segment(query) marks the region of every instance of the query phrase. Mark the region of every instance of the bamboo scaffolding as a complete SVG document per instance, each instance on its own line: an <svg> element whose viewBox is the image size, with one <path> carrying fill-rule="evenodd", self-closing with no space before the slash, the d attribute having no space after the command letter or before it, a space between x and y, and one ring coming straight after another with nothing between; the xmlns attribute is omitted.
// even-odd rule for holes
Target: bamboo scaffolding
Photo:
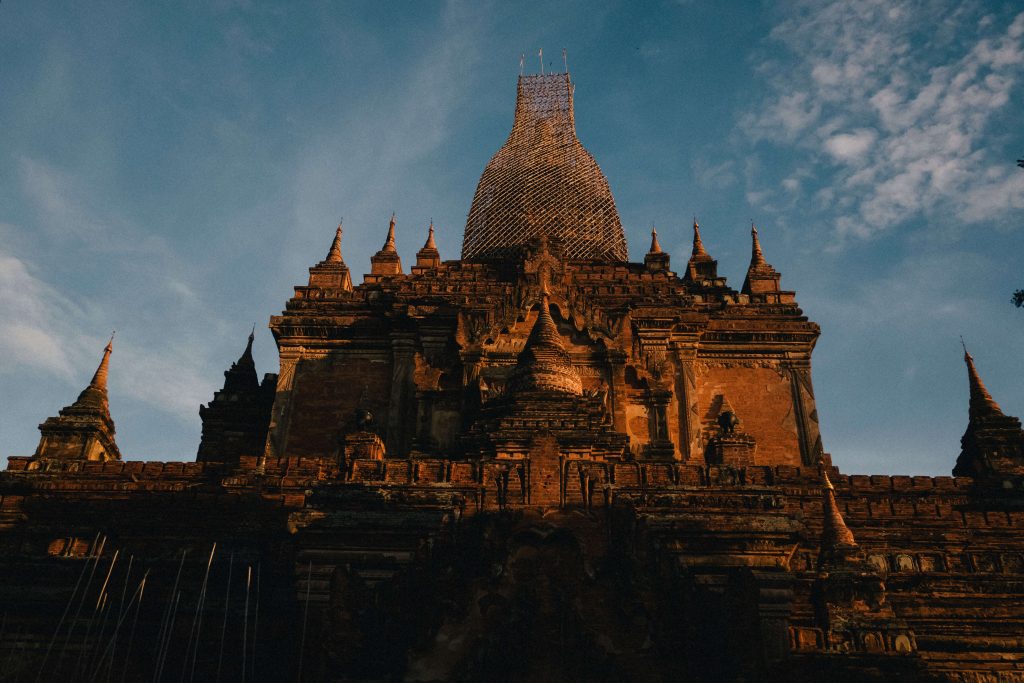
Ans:
<svg viewBox="0 0 1024 683"><path fill-rule="evenodd" d="M576 137L573 110L573 88L568 73L520 76L514 123L507 141L488 163L479 181L466 223L462 253L462 260L495 260L519 256L521 248L532 239L545 235L562 243L565 259L628 260L628 252L624 233L608 183L597 163Z"/></svg>

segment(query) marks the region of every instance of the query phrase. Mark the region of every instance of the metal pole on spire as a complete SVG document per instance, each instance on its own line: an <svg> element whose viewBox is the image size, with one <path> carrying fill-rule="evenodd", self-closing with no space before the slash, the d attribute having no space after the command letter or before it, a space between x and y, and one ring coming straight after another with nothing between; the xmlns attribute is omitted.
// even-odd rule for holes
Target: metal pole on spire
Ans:
<svg viewBox="0 0 1024 683"><path fill-rule="evenodd" d="M568 74L567 57L567 52L566 48L562 48L562 54L565 73Z"/></svg>
<svg viewBox="0 0 1024 683"><path fill-rule="evenodd" d="M521 53L520 62L519 64L520 68L520 76L522 76L524 72L525 54L526 53Z"/></svg>
<svg viewBox="0 0 1024 683"><path fill-rule="evenodd" d="M543 58L543 50L544 49L540 48L538 54L540 65L540 71L541 75L544 75Z"/></svg>

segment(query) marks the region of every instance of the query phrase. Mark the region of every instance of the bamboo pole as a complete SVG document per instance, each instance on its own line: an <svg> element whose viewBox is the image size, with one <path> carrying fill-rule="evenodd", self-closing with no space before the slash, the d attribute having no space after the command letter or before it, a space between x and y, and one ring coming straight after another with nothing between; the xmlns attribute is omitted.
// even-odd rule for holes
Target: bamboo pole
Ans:
<svg viewBox="0 0 1024 683"><path fill-rule="evenodd" d="M142 587L140 588L139 599L137 603L126 651L124 659L124 665L121 678L122 683L125 681L128 668L136 630L144 590L148 575L148 569L142 580ZM110 674L109 670L107 679L109 682Z"/></svg>
<svg viewBox="0 0 1024 683"><path fill-rule="evenodd" d="M193 627L190 631L190 647L186 649L185 665L183 668L181 680L184 681L186 668L190 671L189 678L190 683L194 678L196 661L201 643L200 639L202 620L202 609L204 605L207 590L209 574L217 544L215 541L211 548L197 604L193 623ZM189 651L193 640L192 633L194 632L195 638L195 649L192 654L192 660L191 667L188 666Z"/></svg>
<svg viewBox="0 0 1024 683"><path fill-rule="evenodd" d="M261 562L257 559L256 568L256 593L254 611L254 621L252 641L252 662L251 671L256 672L256 657L257 651L259 614L260 602L261 580Z"/></svg>
<svg viewBox="0 0 1024 683"><path fill-rule="evenodd" d="M123 612L119 613L119 617L115 625L113 633L106 647L100 654L100 658L95 664L93 674L90 678L91 681L96 680L109 652L112 660L118 632L120 628L127 616L129 610L125 609ZM142 579L136 589L133 593L131 602L134 603L137 596L141 600L148 572Z"/></svg>
<svg viewBox="0 0 1024 683"><path fill-rule="evenodd" d="M241 681L244 683L246 679L246 672L247 650L248 623L249 601L252 572L252 568L249 564L247 567L246 590L243 625L242 660Z"/></svg>
<svg viewBox="0 0 1024 683"><path fill-rule="evenodd" d="M183 569L187 553L187 549L183 549L181 558L165 613L161 620L161 625L158 637L157 665L154 674L154 681L158 680L160 673L161 665L165 655L165 641L169 641L169 635L166 633L168 625L172 619L172 610L176 608L176 597L178 594L178 587Z"/></svg>
<svg viewBox="0 0 1024 683"><path fill-rule="evenodd" d="M232 551L229 558L229 567L224 608L224 618L223 618L216 679L219 683L221 677L224 648L230 605L231 583L232 579L234 551Z"/></svg>
<svg viewBox="0 0 1024 683"><path fill-rule="evenodd" d="M158 662L158 666L154 680L158 683L162 676L164 665L166 661L167 650L173 633L173 629L177 613L177 607L182 593L179 590L175 595L173 601L173 607L167 632L165 642L162 648L163 653L162 658Z"/></svg>
<svg viewBox="0 0 1024 683"><path fill-rule="evenodd" d="M302 670L304 655L309 606L309 600L311 583L312 567L312 560L310 560L309 565L306 588L302 634L300 644L300 649L297 676L297 682L301 682L302 678Z"/></svg>
<svg viewBox="0 0 1024 683"><path fill-rule="evenodd" d="M111 607L107 590L120 553L120 549L115 552L103 584L100 591L89 628L89 632L99 613L100 629L96 636L95 645L89 646L88 637L80 655L78 668L81 669L83 657L88 653L88 657L85 658L85 666L83 674L92 668L93 659L96 655L95 648L97 648L102 640L102 636Z"/></svg>

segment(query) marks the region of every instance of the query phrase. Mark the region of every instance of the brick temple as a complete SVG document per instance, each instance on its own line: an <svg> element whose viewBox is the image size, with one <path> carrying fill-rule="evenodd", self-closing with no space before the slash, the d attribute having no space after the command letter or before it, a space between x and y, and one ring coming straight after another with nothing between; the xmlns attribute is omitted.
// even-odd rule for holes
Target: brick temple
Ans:
<svg viewBox="0 0 1024 683"><path fill-rule="evenodd" d="M571 77L555 74L519 77L513 129L482 175L467 217L461 259L444 261L427 226L414 264L401 263L394 216L359 285L345 260L340 225L327 252L269 324L279 349L280 372L259 377L252 355L253 336L200 416L203 432L195 462L142 462L118 451L108 399L107 374L127 372L108 343L94 376L75 401L44 421L36 453L9 458L0 486L0 680L481 680L864 681L917 680L988 682L1024 680L1024 430L988 393L969 353L961 452L949 444L951 477L847 475L834 465L819 432L810 364L820 327L804 315L751 228L751 261L738 290L728 284L694 221L692 255L674 265L652 229L649 252L632 261L608 181L576 136Z"/></svg>

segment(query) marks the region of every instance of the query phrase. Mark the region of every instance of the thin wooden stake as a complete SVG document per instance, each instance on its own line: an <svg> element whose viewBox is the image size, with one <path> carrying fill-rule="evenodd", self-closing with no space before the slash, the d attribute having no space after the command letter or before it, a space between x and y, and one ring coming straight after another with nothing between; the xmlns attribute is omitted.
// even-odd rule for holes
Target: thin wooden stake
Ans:
<svg viewBox="0 0 1024 683"><path fill-rule="evenodd" d="M144 588L148 575L148 571L143 578L139 596L139 600L137 604L130 633L124 660L124 665L121 679L122 683L125 681L128 668L140 611ZM110 675L108 671L108 681Z"/></svg>
<svg viewBox="0 0 1024 683"><path fill-rule="evenodd" d="M162 661L165 656L165 641L169 643L169 637L167 633L167 627L172 618L172 611L175 607L179 583L188 549L183 549L181 558L166 610L161 622L161 626L158 638L157 667L154 672L154 681L158 680Z"/></svg>
<svg viewBox="0 0 1024 683"><path fill-rule="evenodd" d="M261 569L261 562L257 559L256 570L256 593L254 611L254 621L252 641L252 662L251 671L256 672L256 657L257 653L259 613L260 605Z"/></svg>
<svg viewBox="0 0 1024 683"><path fill-rule="evenodd" d="M310 559L309 565L305 598L303 625L300 647L299 660L297 675L297 681L301 682L303 670L302 670L308 618L310 589L311 585L312 562Z"/></svg>
<svg viewBox="0 0 1024 683"><path fill-rule="evenodd" d="M230 599L233 564L233 558L234 554L232 550L229 559L229 573L228 571L226 594L224 608L224 618L222 624L222 630L218 660L217 675L217 681L220 681L221 677L224 647L230 606Z"/></svg>
<svg viewBox="0 0 1024 683"><path fill-rule="evenodd" d="M242 666L241 677L242 683L246 680L246 672L248 625L249 598L250 592L252 569L251 565L247 565L246 591L244 612L243 629Z"/></svg>
<svg viewBox="0 0 1024 683"><path fill-rule="evenodd" d="M209 556L201 588L199 599L197 603L196 612L194 619L193 628L195 635L195 650L193 651L191 667L188 667L189 648L186 649L186 668L189 668L190 673L189 678L190 683L194 677L197 656L201 643L200 637L202 621L202 609L204 605L207 590L209 573L217 545L214 541ZM183 682L185 672L183 668L182 679ZM193 639L190 633L190 644Z"/></svg>

